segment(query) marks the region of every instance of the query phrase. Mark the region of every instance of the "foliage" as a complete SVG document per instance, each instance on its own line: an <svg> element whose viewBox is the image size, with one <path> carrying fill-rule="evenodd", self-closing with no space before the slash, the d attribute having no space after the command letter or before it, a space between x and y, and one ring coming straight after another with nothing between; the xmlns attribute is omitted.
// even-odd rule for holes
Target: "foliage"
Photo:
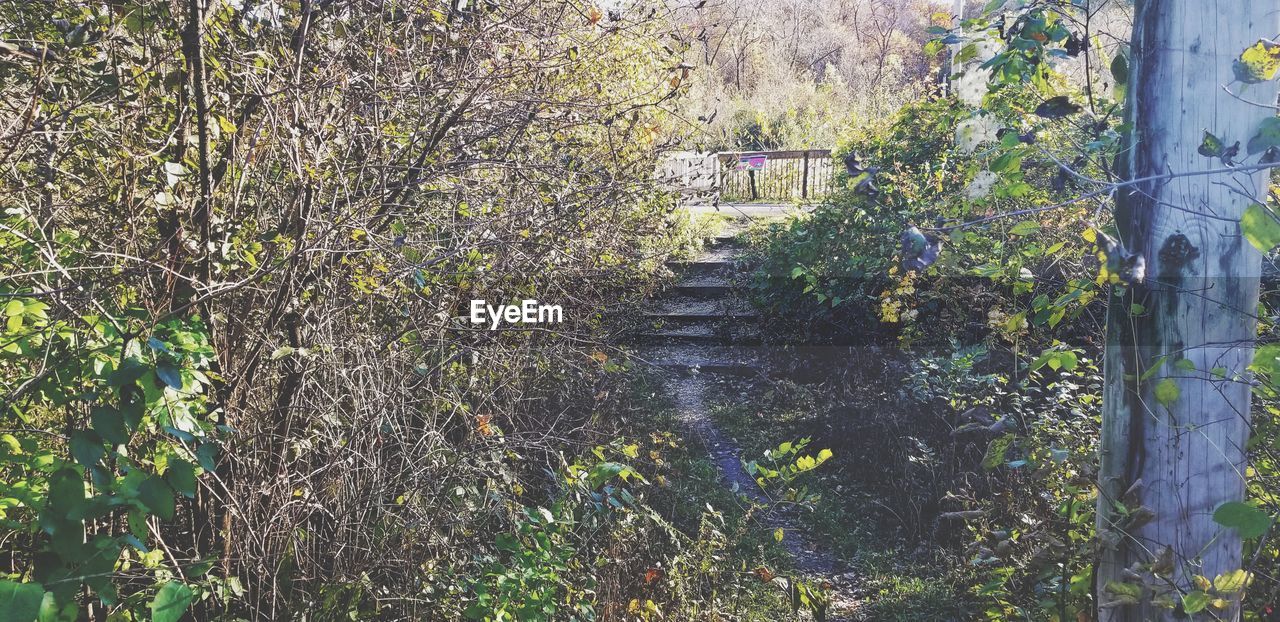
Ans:
<svg viewBox="0 0 1280 622"><path fill-rule="evenodd" d="M157 322L125 289L76 315L68 312L67 301L89 298L84 292L54 292L52 288L22 289L12 281L0 287L6 323L0 334L0 376L11 389L3 403L5 420L12 422L0 440L0 469L6 474L0 488L0 518L15 551L23 551L29 567L8 576L25 582L11 585L14 600L29 589L41 603L42 619L77 619L79 598L86 589L103 607L137 611L148 605L148 593L156 590L150 609L164 611L154 619L177 619L194 598L189 582L202 582L212 564L198 559L181 565L156 537L159 521L173 520L178 498L194 498L201 473L213 470L218 450L217 413L211 408L208 392L213 354L204 320L197 316L172 316ZM0 244L12 267L38 273L45 267L81 265L89 249L84 236L70 227L58 230L55 240L22 210L12 210L0 224ZM134 586L121 594L122 579Z"/></svg>
<svg viewBox="0 0 1280 622"><path fill-rule="evenodd" d="M831 458L833 454L830 449L823 449L813 455L806 455L802 453L811 441L808 437L791 441L785 441L776 447L765 451L761 460L744 461L743 467L748 476L753 477L762 490L773 493L772 497L782 502L811 505L819 500L819 496L809 492L808 487L798 482L804 474L814 470Z"/></svg>
<svg viewBox="0 0 1280 622"><path fill-rule="evenodd" d="M549 507L554 476L533 465L556 464L614 409L624 366L600 350L621 323L605 323L601 308L628 308L655 285L654 270L685 238L650 173L674 99L682 92L675 68L684 50L662 41L669 31L647 4L605 15L589 3L250 3L193 1L0 4L0 196L0 304L5 320L0 352L1 511L6 552L0 595L25 608L35 596L64 618L174 619L188 610L198 618L454 618L465 586L497 588L497 562L521 577L520 550L493 552L475 543L477 534L504 532L566 539L522 552L575 566L573 579L529 575L530 598L582 597L589 558L556 522L534 524L507 506ZM465 323L468 300L508 301L536 297L564 306L566 324L547 331L481 331ZM531 606L513 591L493 591L511 598L500 612Z"/></svg>
<svg viewBox="0 0 1280 622"><path fill-rule="evenodd" d="M1099 303L1108 285L1121 282L1123 270L1102 250L1109 228L1102 215L1075 199L1080 190L1062 162L1089 176L1105 170L1116 146L1114 105L1096 88L1089 112L1075 103L1081 91L1051 68L1071 61L1060 49L1082 35L1055 18L1013 17L999 31L1004 43L1027 38L1037 47L982 44L983 37L998 35L977 20L966 20L958 54L992 81L975 100L959 87L956 96L909 104L885 124L866 126L850 133L838 154L849 170L842 191L808 215L758 234L759 266L753 287L760 305L781 323L823 321L828 329L817 336L863 348L893 342L903 350L906 366L889 365L872 384L902 387L878 407L917 423L908 433L882 420L865 396L851 399L861 434L887 445L905 445L915 474L896 473L879 478L915 482L910 490L878 493L904 523L953 545L950 575L987 619L1069 619L1092 610L1093 504L1101 378L1097 368ZM923 264L910 262L903 230L920 232L922 245L937 243L943 251ZM838 452L851 450L828 437ZM1086 144L1083 156L1071 151Z"/></svg>
<svg viewBox="0 0 1280 622"><path fill-rule="evenodd" d="M692 35L686 62L691 69L689 96L682 105L701 122L686 138L686 147L709 151L832 148L843 128L853 120L878 118L893 113L900 105L927 94L935 62L923 49L926 28L934 19L930 4L913 0L857 0L853 2L816 1L802 8L791 3L767 0L755 3L695 3L676 12L674 19Z"/></svg>

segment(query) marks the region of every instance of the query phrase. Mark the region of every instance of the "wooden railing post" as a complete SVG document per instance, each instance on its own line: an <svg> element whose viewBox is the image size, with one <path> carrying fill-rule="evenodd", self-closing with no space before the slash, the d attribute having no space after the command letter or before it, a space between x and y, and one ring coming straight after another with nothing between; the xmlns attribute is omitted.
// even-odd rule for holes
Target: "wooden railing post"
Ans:
<svg viewBox="0 0 1280 622"><path fill-rule="evenodd" d="M802 187L802 199L808 199L809 175L809 151L805 150L803 158Z"/></svg>

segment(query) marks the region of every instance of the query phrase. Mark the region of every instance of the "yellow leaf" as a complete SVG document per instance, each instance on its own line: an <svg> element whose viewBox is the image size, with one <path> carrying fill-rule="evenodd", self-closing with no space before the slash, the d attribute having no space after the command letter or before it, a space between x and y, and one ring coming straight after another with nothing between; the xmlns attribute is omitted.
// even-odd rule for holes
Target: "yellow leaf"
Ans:
<svg viewBox="0 0 1280 622"><path fill-rule="evenodd" d="M1219 592L1225 594L1231 594L1243 591L1250 581L1250 574L1246 571L1242 569L1226 572L1219 575L1214 579L1214 588Z"/></svg>
<svg viewBox="0 0 1280 622"><path fill-rule="evenodd" d="M495 432L491 424L491 415L476 415L476 426L479 433L485 436L491 436Z"/></svg>
<svg viewBox="0 0 1280 622"><path fill-rule="evenodd" d="M1264 39L1244 50L1233 66L1236 78L1247 85L1272 80L1280 69L1280 44L1275 43Z"/></svg>

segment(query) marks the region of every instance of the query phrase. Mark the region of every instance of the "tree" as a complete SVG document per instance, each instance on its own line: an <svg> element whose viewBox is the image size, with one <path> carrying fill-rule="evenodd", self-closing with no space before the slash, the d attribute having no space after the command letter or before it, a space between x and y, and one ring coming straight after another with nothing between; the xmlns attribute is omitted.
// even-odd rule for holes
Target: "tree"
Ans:
<svg viewBox="0 0 1280 622"><path fill-rule="evenodd" d="M1249 437L1251 388L1244 380L1253 356L1261 264L1259 252L1242 235L1241 218L1266 195L1268 176L1264 169L1245 160L1235 171L1240 141L1247 141L1275 110L1244 101L1276 101L1273 84L1255 85L1244 99L1222 89L1238 79L1232 63L1246 49L1280 29L1274 3L1227 0L1209 3L1137 2L1129 66L1128 136L1117 161L1123 180L1115 207L1119 241L1108 249L1110 263L1127 265L1129 286L1114 288L1108 314L1098 516L1101 553L1096 585L1102 621L1174 620L1177 608L1196 613L1218 597L1227 600L1229 618L1238 617L1233 578L1241 578L1241 534L1214 522L1215 509L1244 497L1245 447Z"/></svg>

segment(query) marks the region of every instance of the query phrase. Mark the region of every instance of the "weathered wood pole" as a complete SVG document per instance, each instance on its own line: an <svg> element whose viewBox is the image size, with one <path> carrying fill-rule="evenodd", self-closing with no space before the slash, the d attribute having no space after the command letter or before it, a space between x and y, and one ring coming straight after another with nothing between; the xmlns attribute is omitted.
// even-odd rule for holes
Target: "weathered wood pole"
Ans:
<svg viewBox="0 0 1280 622"><path fill-rule="evenodd" d="M1195 575L1209 578L1241 568L1241 540L1236 532L1216 525L1211 514L1223 503L1244 498L1245 445L1249 435L1250 386L1240 381L1252 359L1261 256L1242 236L1238 222L1252 197L1265 197L1268 175L1261 172L1178 177L1137 184L1118 193L1116 221L1122 243L1145 260L1145 281L1113 292L1108 311L1098 525L1101 553L1096 575L1100 621L1117 622L1187 619L1179 616L1183 595L1193 591ZM1249 0L1198 2L1137 0L1132 43L1128 115L1132 128L1117 167L1130 181L1169 174L1182 175L1223 168L1223 160L1196 153L1206 129L1231 144L1246 144L1273 110L1243 102L1221 89L1234 81L1233 61L1249 46L1280 31L1280 2ZM1249 87L1246 100L1275 102L1275 85L1269 83ZM1238 611L1214 611L1217 619L1238 620Z"/></svg>
<svg viewBox="0 0 1280 622"><path fill-rule="evenodd" d="M810 157L809 151L805 150L803 157L802 189L802 199L808 199L809 177L809 167Z"/></svg>
<svg viewBox="0 0 1280 622"><path fill-rule="evenodd" d="M948 67L945 72L945 78L943 81L944 93L953 96L955 91L953 78L961 72L962 68L958 58L964 44L958 43L950 46L949 54L950 58ZM966 4L965 0L954 0L952 14L953 30L957 37L963 37L963 16Z"/></svg>

